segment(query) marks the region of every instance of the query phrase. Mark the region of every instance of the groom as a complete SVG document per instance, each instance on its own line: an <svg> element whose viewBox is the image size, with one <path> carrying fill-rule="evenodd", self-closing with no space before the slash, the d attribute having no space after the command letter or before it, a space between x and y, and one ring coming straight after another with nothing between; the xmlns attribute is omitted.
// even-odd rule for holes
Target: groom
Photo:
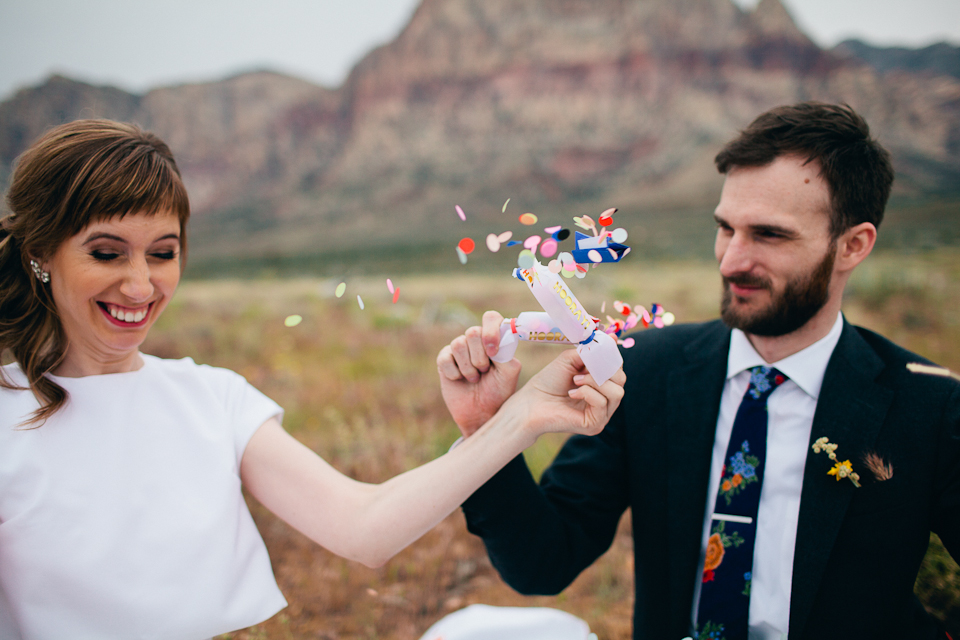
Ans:
<svg viewBox="0 0 960 640"><path fill-rule="evenodd" d="M868 330L847 324L840 311L844 288L852 272L872 251L894 176L888 154L870 135L866 122L848 107L807 102L766 111L716 156L716 165L726 179L714 216L717 226L715 251L723 286L721 320L640 333L633 348L624 352L627 383L624 400L601 435L570 438L537 485L519 456L463 504L470 531L482 537L494 565L507 583L524 594L556 594L610 547L623 511L631 509L635 562L634 638L678 640L686 636L721 639L930 638L946 638L913 594L913 584L933 530L954 557L960 559L960 385L947 378L912 374L905 365L923 360ZM455 421L467 438L515 390L518 364L495 365L500 315L488 311L482 323L445 347L438 357L442 390Z"/></svg>

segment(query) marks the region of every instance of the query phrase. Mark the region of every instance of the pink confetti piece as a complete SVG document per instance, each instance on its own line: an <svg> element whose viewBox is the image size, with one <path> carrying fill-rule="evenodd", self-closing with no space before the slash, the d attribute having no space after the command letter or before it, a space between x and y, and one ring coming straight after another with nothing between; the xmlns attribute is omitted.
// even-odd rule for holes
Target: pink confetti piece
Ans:
<svg viewBox="0 0 960 640"><path fill-rule="evenodd" d="M559 225L550 227L544 229L545 232L549 234L553 234L562 229L562 226Z"/></svg>
<svg viewBox="0 0 960 640"><path fill-rule="evenodd" d="M386 279L386 284L388 289L391 294L393 294L395 289L391 279L387 278L389 279Z"/></svg>
<svg viewBox="0 0 960 640"><path fill-rule="evenodd" d="M358 293L357 298L358 304L360 309L364 311L365 306L360 295Z"/></svg>
<svg viewBox="0 0 960 640"><path fill-rule="evenodd" d="M396 304L398 300L400 291L399 287L397 287L393 292L393 296L392 300L393 304Z"/></svg>
<svg viewBox="0 0 960 640"><path fill-rule="evenodd" d="M549 240L544 241L540 247L540 252L542 256L548 258L553 256L556 252L558 248L558 245L556 241L551 239L547 239Z"/></svg>
<svg viewBox="0 0 960 640"><path fill-rule="evenodd" d="M486 245L489 251L494 253L498 252L501 246L501 243L496 234L491 234L487 235L486 241Z"/></svg>
<svg viewBox="0 0 960 640"><path fill-rule="evenodd" d="M588 253L588 257L592 262L597 263L602 262L603 259L599 252L595 249L591 249Z"/></svg>
<svg viewBox="0 0 960 640"><path fill-rule="evenodd" d="M562 268L562 265L559 260L553 259L548 264L548 268L551 273L555 274L559 274Z"/></svg>
<svg viewBox="0 0 960 640"><path fill-rule="evenodd" d="M455 208L458 215L461 220L463 221L467 220L464 212L462 208L458 205L456 205Z"/></svg>
<svg viewBox="0 0 960 640"><path fill-rule="evenodd" d="M616 208L609 208L601 213L600 217L609 217L611 216L619 210Z"/></svg>
<svg viewBox="0 0 960 640"><path fill-rule="evenodd" d="M626 348L631 348L635 345L635 341L634 338L628 338L623 341L623 347Z"/></svg>
<svg viewBox="0 0 960 640"><path fill-rule="evenodd" d="M601 313L605 313L605 307L606 303L605 300L602 304L601 309Z"/></svg>
<svg viewBox="0 0 960 640"><path fill-rule="evenodd" d="M523 244L524 247L532 252L536 252L536 250L540 243L542 238L538 235L532 235L525 240Z"/></svg>
<svg viewBox="0 0 960 640"><path fill-rule="evenodd" d="M506 231L496 236L500 243L505 243L509 241L512 237L513 233L512 231Z"/></svg>
<svg viewBox="0 0 960 640"><path fill-rule="evenodd" d="M654 320L653 325L657 328L662 328L665 326L664 323L663 318L659 316L657 316Z"/></svg>

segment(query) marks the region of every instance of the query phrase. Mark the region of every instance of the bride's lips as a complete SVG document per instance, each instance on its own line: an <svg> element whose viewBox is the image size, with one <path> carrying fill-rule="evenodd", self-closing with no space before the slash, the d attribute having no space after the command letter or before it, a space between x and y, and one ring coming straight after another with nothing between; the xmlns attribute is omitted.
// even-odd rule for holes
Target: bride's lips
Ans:
<svg viewBox="0 0 960 640"><path fill-rule="evenodd" d="M145 306L133 309L99 301L96 303L107 320L117 327L128 328L138 328L146 325L150 316L150 312L154 303L152 302ZM128 312L135 318L138 314L143 314L139 320L128 322L124 320L114 317L111 312L111 308L115 309L119 314L123 312L124 318Z"/></svg>

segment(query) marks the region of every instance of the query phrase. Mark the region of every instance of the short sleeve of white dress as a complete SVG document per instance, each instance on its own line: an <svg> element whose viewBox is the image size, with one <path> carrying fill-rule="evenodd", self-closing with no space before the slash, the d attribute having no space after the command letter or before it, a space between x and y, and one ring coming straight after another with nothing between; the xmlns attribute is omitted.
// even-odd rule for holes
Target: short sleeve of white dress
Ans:
<svg viewBox="0 0 960 640"><path fill-rule="evenodd" d="M38 406L29 391L0 391L0 638L47 639L171 638L202 639L258 623L287 605L275 582L266 549L241 495L239 464L249 438L268 418L283 416L279 406L231 371L196 364L191 360L164 360L144 355L144 366L135 372L78 378L55 378L69 393L68 405L39 428L25 431L14 427ZM6 376L22 383L23 376L15 366L7 366Z"/></svg>

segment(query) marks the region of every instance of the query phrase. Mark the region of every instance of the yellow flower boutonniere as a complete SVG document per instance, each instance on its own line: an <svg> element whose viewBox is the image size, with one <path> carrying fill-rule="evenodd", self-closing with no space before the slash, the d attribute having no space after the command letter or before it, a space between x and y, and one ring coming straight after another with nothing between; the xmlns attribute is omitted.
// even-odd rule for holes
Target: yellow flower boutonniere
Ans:
<svg viewBox="0 0 960 640"><path fill-rule="evenodd" d="M835 477L838 482L844 478L848 479L858 488L861 486L859 482L860 478L859 474L853 471L850 460L838 461L836 454L837 444L830 443L827 437L821 437L816 440L812 446L814 453L826 452L828 457L836 464L826 473Z"/></svg>

